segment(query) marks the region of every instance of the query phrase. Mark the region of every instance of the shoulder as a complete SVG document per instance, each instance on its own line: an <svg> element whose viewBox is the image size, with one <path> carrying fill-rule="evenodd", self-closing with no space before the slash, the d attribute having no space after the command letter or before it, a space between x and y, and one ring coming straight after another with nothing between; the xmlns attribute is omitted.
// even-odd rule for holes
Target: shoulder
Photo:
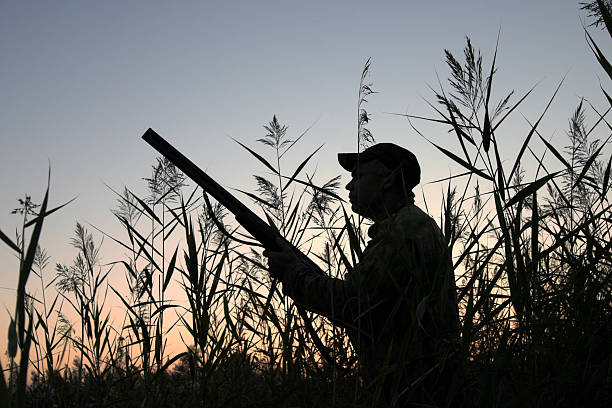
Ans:
<svg viewBox="0 0 612 408"><path fill-rule="evenodd" d="M405 248L410 248L415 251L430 262L441 259L446 248L446 242L440 229L434 219L414 204L403 207L400 211L398 211L390 221L388 228L387 242L394 247L401 251Z"/></svg>
<svg viewBox="0 0 612 408"><path fill-rule="evenodd" d="M437 238L442 236L441 231L434 219L414 204L412 204L401 208L396 214L391 224L391 228L397 232L401 232L405 237L419 240L428 237L428 238L435 237Z"/></svg>

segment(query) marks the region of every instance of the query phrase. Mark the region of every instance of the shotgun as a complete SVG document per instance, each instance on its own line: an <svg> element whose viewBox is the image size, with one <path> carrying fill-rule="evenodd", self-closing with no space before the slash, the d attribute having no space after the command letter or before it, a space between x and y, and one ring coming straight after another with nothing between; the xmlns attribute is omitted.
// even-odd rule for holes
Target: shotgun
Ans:
<svg viewBox="0 0 612 408"><path fill-rule="evenodd" d="M188 177L214 198L236 217L237 222L241 224L250 234L266 248L272 250L280 250L276 241L279 238L285 242L300 259L304 263L309 266L312 270L324 275L323 271L309 258L296 247L284 238L279 232L264 221L239 200L220 185L180 152L153 130L149 128L141 137L156 150L170 161ZM328 363L339 366L332 357L329 348L323 344L313 327L310 319L302 307L296 305L298 312L302 318L313 341L320 351L322 355Z"/></svg>

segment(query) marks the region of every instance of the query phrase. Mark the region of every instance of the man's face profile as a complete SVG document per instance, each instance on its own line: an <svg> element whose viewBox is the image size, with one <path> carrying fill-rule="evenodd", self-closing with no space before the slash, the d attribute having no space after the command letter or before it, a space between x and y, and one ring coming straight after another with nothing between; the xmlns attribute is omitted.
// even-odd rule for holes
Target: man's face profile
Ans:
<svg viewBox="0 0 612 408"><path fill-rule="evenodd" d="M388 168L378 160L372 160L360 163L352 168L351 175L351 181L345 186L349 193L349 200L351 204L352 211L363 216L367 217L376 212L382 203L383 194L389 183L388 177L390 172Z"/></svg>

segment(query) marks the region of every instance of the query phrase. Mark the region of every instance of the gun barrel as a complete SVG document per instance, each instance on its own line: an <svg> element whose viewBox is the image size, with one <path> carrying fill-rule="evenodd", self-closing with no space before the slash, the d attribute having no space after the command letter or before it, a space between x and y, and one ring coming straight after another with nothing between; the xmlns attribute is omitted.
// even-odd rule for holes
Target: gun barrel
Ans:
<svg viewBox="0 0 612 408"><path fill-rule="evenodd" d="M190 160L175 148L156 132L150 128L143 134L142 139L144 140L169 160L187 176L195 182L214 198L236 214L236 212L252 212L246 206L210 177Z"/></svg>
<svg viewBox="0 0 612 408"><path fill-rule="evenodd" d="M200 186L205 192L209 194L229 210L250 234L267 248L274 249L279 247L275 241L281 235L259 217L251 210L233 195L220 185L152 129L150 128L143 134L142 139L148 143L171 162L187 176Z"/></svg>

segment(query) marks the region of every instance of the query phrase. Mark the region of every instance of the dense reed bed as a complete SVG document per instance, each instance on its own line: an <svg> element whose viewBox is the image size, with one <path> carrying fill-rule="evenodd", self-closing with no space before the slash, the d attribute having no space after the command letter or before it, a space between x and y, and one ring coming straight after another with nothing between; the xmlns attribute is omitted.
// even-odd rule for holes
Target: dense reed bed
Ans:
<svg viewBox="0 0 612 408"><path fill-rule="evenodd" d="M38 244L45 218L61 208L48 209L48 190L39 207L27 196L16 211L23 217L22 230L16 241L2 233L0 238L21 257L16 305L9 330L8 363L0 380L0 405L20 407L201 406L218 407L377 406L376 395L366 395L359 387L359 366L344 330L315 315L304 321L276 282L269 278L260 247L215 204L163 158L159 158L147 183L149 194L141 198L127 189L117 193L118 205L112 212L125 231L122 237L106 236L127 255L103 266L99 262L100 247L90 230L77 222L72 241L76 254L73 264L49 266L49 256ZM610 107L600 109L582 100L569 120L566 147L555 147L538 129L555 95L543 104L515 157L506 157L502 136L507 120L519 114L517 108L531 92L516 97L512 92L493 102L497 49L489 66L468 40L461 59L446 50L446 61L450 71L448 85L435 90L434 117L404 116L419 135L419 120L433 122L456 137L456 143L431 141L445 158L461 167L462 171L441 182L446 188L439 220L453 254L461 321L461 354L468 372L460 381L465 392L452 406L511 407L525 406L546 407L607 406L612 400L612 272L612 214L609 198L612 157L605 158L611 128L607 118ZM339 178L320 183L304 170L320 148L315 148L300 163L286 163L285 153L305 144L303 134L290 138L287 128L274 116L255 150L239 142L264 169L256 177L257 191L240 193L282 234L316 261L330 276L340 277L358 261L366 240L363 220L348 215L337 193ZM368 60L360 82L358 144L373 143L364 103L373 90L367 82ZM612 23L607 6L599 1L588 6L611 35ZM324 360L304 325L311 325L338 365ZM605 72L612 78L612 66L587 32L588 43ZM181 352L169 352L168 340L181 342ZM111 313L110 302L121 302L122 314ZM537 169L528 175L524 167Z"/></svg>

